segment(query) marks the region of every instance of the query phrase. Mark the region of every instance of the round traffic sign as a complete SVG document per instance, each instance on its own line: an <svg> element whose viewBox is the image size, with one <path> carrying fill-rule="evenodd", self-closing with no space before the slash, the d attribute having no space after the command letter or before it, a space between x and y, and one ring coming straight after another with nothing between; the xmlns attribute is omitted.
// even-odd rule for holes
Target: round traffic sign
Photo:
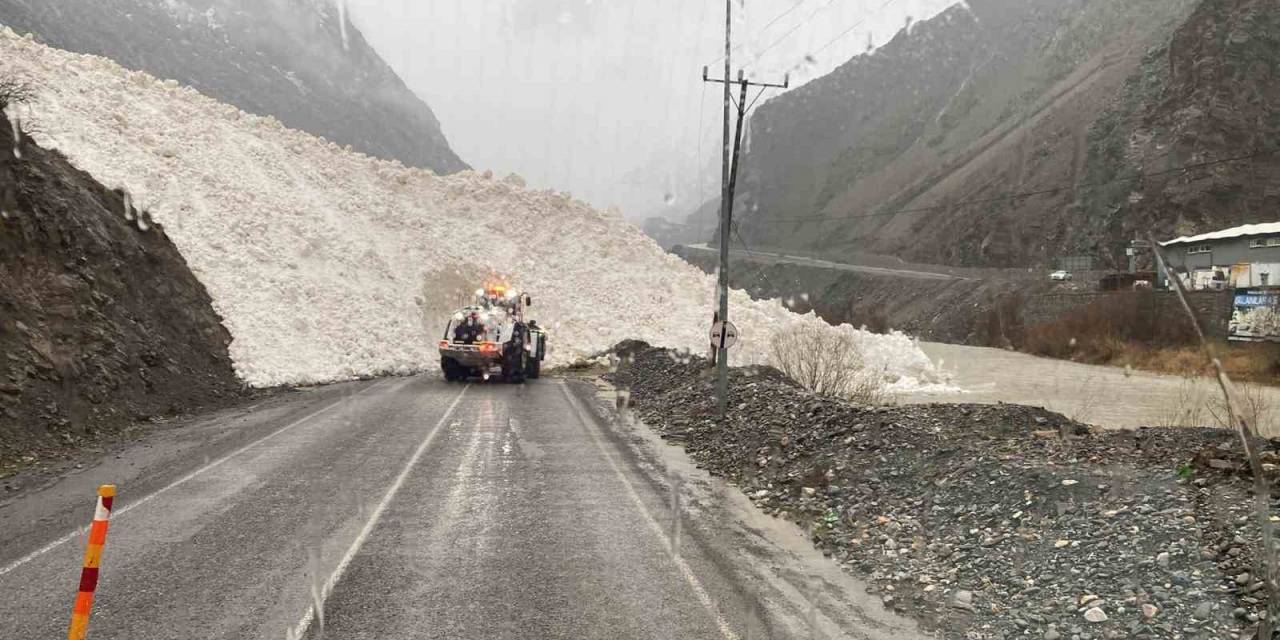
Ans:
<svg viewBox="0 0 1280 640"><path fill-rule="evenodd" d="M714 347L719 348L723 339L723 348L727 349L731 348L738 342L739 336L737 327L733 323L717 322L713 324L710 335L711 343Z"/></svg>

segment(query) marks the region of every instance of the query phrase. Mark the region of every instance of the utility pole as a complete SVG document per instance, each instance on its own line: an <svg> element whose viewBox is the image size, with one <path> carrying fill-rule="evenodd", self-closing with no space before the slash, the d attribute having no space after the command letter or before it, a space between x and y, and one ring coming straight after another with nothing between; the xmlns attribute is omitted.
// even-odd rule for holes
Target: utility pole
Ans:
<svg viewBox="0 0 1280 640"><path fill-rule="evenodd" d="M790 85L788 76L782 85L750 82L746 79L745 72L740 69L736 83L731 78L731 48L732 0L726 0L726 17L724 71L723 79L710 78L708 66L703 69L703 82L723 83L724 87L724 116L722 182L722 196L719 233L718 309L715 314L715 322L724 323L718 342L715 346L715 360L718 374L717 399L719 418L723 421L727 415L728 397L728 356L729 320L728 297L729 273L729 249L733 203L744 118L749 106L746 101L748 88L752 86L761 87L761 95L765 88L786 88ZM741 87L740 98L737 102L738 113L736 130L731 143L731 105L733 101L732 88L735 83Z"/></svg>

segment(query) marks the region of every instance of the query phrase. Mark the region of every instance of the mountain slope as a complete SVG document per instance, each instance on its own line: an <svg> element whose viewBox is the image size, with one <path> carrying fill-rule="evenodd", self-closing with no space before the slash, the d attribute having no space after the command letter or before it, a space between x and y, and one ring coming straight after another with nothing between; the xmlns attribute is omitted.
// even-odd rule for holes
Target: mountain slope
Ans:
<svg viewBox="0 0 1280 640"><path fill-rule="evenodd" d="M448 174L467 167L450 149L438 121L426 104L416 97L329 0L0 0L0 23L22 33L33 33L46 44L73 51L105 56L126 67L182 82L212 97L259 115L272 115L289 126L319 135L365 153Z"/></svg>
<svg viewBox="0 0 1280 640"><path fill-rule="evenodd" d="M1124 189L1096 190L1083 200L1082 212L1089 226L1127 237L1152 226L1167 236L1192 234L1240 224L1277 220L1280 204L1280 86L1280 5L1268 0L1205 0L1173 36L1167 47L1153 52L1109 111L1090 129L1090 182L1112 181L1139 172L1152 176L1140 181L1122 181ZM1194 171L1170 171L1187 165L1206 165Z"/></svg>
<svg viewBox="0 0 1280 640"><path fill-rule="evenodd" d="M1128 238L1152 225L1161 235L1189 227L1202 229L1275 215L1262 206L1277 185L1264 157L1251 164L1222 164L1208 183L1197 173L1160 198L1163 181L1146 181L1136 191L1133 176L1235 155L1229 150L1246 139L1226 133L1258 126L1253 143L1276 133L1274 88L1264 80L1275 68L1274 3L1246 0L974 0L906 30L877 52L854 59L829 75L763 105L753 119L753 140L744 162L742 233L760 244L837 254L854 250L896 254L911 260L969 265L1018 266L1046 263L1062 255L1092 254L1103 264L1121 262ZM1167 152L1176 136L1182 147Z"/></svg>
<svg viewBox="0 0 1280 640"><path fill-rule="evenodd" d="M233 340L228 350L241 378L255 386L331 381L382 373L433 370L440 366L435 344L450 314L487 278L502 278L534 296L536 319L551 332L550 366L574 362L630 338L692 351L706 349L715 281L645 238L633 225L552 190L527 190L518 176L500 180L468 170L444 177L346 151L266 118L251 116L179 85L123 69L108 60L51 49L0 28L0 76L28 82L38 90L29 115L38 141L54 147L105 184L125 189L162 224L209 293ZM734 353L734 363L764 362L772 336L802 323L848 334L861 347L867 366L904 388L939 381L938 372L909 337L877 336L791 313L779 301L753 301L743 291L732 292L733 317L745 337Z"/></svg>

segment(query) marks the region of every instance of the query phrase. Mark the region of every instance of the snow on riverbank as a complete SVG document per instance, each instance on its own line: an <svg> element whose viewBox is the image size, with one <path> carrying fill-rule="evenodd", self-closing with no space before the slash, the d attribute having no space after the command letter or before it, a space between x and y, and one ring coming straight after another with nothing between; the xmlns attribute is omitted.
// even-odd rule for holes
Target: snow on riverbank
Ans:
<svg viewBox="0 0 1280 640"><path fill-rule="evenodd" d="M0 74L30 81L40 96L24 116L38 124L37 142L59 150L101 182L124 189L165 228L209 291L234 340L230 350L240 376L255 386L324 382L370 374L433 369L439 362L433 346L445 317L486 274L500 274L535 296L534 316L552 330L551 365L566 363L631 337L674 348L704 349L715 281L657 246L633 226L556 192L526 190L518 177L500 180L474 172L446 177L365 156L204 97L194 90L124 69L106 59L54 50L0 29ZM874 335L842 327L856 334L870 367L884 371L896 389L910 389L942 382L936 369L908 337ZM744 337L735 363L764 362L770 335L797 322L821 322L789 312L776 301L758 302L734 291L731 312Z"/></svg>

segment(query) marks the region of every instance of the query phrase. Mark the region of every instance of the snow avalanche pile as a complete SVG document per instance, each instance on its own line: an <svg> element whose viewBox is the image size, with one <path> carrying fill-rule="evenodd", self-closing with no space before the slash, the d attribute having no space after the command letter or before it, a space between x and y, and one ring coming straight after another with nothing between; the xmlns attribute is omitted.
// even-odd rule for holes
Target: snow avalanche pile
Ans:
<svg viewBox="0 0 1280 640"><path fill-rule="evenodd" d="M665 252L630 224L557 192L528 190L515 175L502 181L474 171L447 177L368 157L210 99L189 88L124 69L109 60L51 49L0 27L0 74L31 82L40 97L20 114L35 124L37 142L59 150L106 185L126 189L136 205L164 227L210 293L234 340L229 350L241 378L256 386L325 382L378 373L418 371L438 366L435 345L448 315L487 277L502 277L534 296L533 315L552 332L551 365L567 363L633 337L661 346L703 351L715 292L713 279ZM874 336L846 326L834 329L855 335L871 368L883 371L895 389L917 388L942 382L938 371L906 335ZM744 292L732 293L732 314L745 339L734 354L737 363L765 362L770 335L795 323L821 323L816 317L792 314L776 301L751 301Z"/></svg>

